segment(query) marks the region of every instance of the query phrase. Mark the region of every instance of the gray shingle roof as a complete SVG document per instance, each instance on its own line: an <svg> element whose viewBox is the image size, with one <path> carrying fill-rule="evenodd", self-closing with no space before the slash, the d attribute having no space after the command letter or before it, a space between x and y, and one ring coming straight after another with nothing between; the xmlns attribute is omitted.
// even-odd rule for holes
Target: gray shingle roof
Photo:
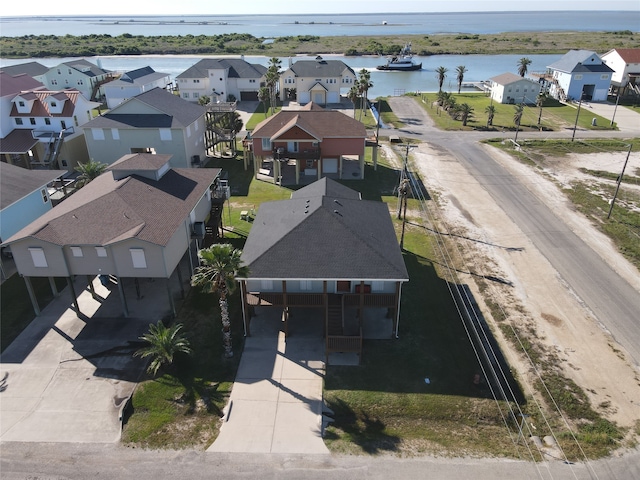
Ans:
<svg viewBox="0 0 640 480"><path fill-rule="evenodd" d="M92 63L84 59L75 59L62 64L81 72L90 77L104 75L111 72L109 70L103 69Z"/></svg>
<svg viewBox="0 0 640 480"><path fill-rule="evenodd" d="M58 245L108 245L127 238L133 238L164 246L187 217L221 170L204 168L200 169L171 169L158 181L132 175L121 180L115 180L111 171L106 172L6 241L11 243L30 236Z"/></svg>
<svg viewBox="0 0 640 480"><path fill-rule="evenodd" d="M177 76L176 78L209 78L208 70L215 69L229 69L228 78L260 78L267 72L267 67L257 64L252 64L242 59L218 59L212 58L201 60L191 67Z"/></svg>
<svg viewBox="0 0 640 480"><path fill-rule="evenodd" d="M355 75L353 69L340 60L299 60L294 62L290 68L298 77L340 77L346 69Z"/></svg>
<svg viewBox="0 0 640 480"><path fill-rule="evenodd" d="M86 128L116 128L120 126L129 126L139 128L183 128L191 124L201 117L206 113L206 107L187 101L158 87L131 98L119 105L109 112L94 119L82 126ZM119 113L127 104L127 111L131 111L131 102L139 102L149 106L156 110L158 114L138 113Z"/></svg>
<svg viewBox="0 0 640 480"><path fill-rule="evenodd" d="M37 76L42 75L47 72L50 68L34 61L10 66L4 66L0 70L12 76L23 74L33 77Z"/></svg>
<svg viewBox="0 0 640 480"><path fill-rule="evenodd" d="M105 86L114 87L125 85L129 86L133 84L138 85L144 85L169 76L169 73L158 72L154 71L152 67L147 66L124 73L119 79L107 83Z"/></svg>
<svg viewBox="0 0 640 480"><path fill-rule="evenodd" d="M613 72L613 70L605 64L599 58L595 52L586 50L571 50L557 61L547 67L551 69L567 73L594 72ZM598 58L592 63L585 63L590 57L595 55Z"/></svg>
<svg viewBox="0 0 640 480"><path fill-rule="evenodd" d="M4 162L0 162L0 210L5 208L35 191L40 189L67 173L65 170L30 170L12 165Z"/></svg>
<svg viewBox="0 0 640 480"><path fill-rule="evenodd" d="M400 250L387 205L381 202L360 200L358 192L350 194L344 190L348 187L338 187L333 180L323 179L324 185L313 185L300 190L289 200L261 203L241 257L250 270L249 278L270 279L373 279L408 280L408 275Z"/></svg>

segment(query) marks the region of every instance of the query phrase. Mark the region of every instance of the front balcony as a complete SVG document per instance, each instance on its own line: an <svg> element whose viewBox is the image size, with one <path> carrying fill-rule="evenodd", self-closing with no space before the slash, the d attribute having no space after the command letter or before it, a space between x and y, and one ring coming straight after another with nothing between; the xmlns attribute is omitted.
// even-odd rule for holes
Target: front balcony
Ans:
<svg viewBox="0 0 640 480"><path fill-rule="evenodd" d="M319 160L321 153L319 148L314 148L304 149L297 151L290 151L285 148L287 147L278 147L273 149L273 159L283 161L291 159L296 160Z"/></svg>

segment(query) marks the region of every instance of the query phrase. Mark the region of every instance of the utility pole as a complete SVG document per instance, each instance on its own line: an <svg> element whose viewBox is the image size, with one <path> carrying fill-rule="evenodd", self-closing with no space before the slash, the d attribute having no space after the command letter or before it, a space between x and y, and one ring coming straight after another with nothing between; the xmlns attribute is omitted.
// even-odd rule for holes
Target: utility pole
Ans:
<svg viewBox="0 0 640 480"><path fill-rule="evenodd" d="M620 94L619 90L618 90L616 98L616 103L614 109L614 110L610 124L610 127L613 127L614 124L614 120L618 105L619 101Z"/></svg>
<svg viewBox="0 0 640 480"><path fill-rule="evenodd" d="M613 199L612 199L610 208L607 217L607 219L609 219L613 209L614 205L623 177L630 155L632 147L632 144L629 144L629 149L620 175L618 178L617 184Z"/></svg>
<svg viewBox="0 0 640 480"><path fill-rule="evenodd" d="M398 187L398 211L397 218L400 219L402 218L401 214L402 206L402 191L403 183L408 176L408 168L407 170L409 152L411 148L415 148L415 145L406 144L402 144L398 146L406 149L405 154L403 166L400 176L400 179Z"/></svg>
<svg viewBox="0 0 640 480"><path fill-rule="evenodd" d="M575 134L577 129L577 125L581 107L582 100L584 95L584 91L582 91L580 97L579 104L577 109L577 113L574 126L572 137L571 141L573 142L575 137Z"/></svg>

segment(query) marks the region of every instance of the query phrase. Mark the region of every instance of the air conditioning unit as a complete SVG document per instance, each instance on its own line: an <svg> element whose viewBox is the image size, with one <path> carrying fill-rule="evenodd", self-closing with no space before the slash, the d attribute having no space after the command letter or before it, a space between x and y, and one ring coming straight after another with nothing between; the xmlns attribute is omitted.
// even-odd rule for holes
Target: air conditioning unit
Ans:
<svg viewBox="0 0 640 480"><path fill-rule="evenodd" d="M192 238L199 239L204 239L205 235L205 223L203 222L194 222L193 227Z"/></svg>

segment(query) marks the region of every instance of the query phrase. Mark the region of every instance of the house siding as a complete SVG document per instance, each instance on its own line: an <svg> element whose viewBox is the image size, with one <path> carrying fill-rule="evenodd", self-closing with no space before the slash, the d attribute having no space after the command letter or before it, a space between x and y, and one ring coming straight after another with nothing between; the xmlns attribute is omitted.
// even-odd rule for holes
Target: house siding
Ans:
<svg viewBox="0 0 640 480"><path fill-rule="evenodd" d="M52 208L48 193L46 193L48 201L44 203L40 188L20 200L2 210L0 222L0 238L5 240L9 238L20 230L26 225L30 223ZM47 191L46 185L42 188Z"/></svg>
<svg viewBox="0 0 640 480"><path fill-rule="evenodd" d="M12 243L11 248L12 253L17 269L21 275L32 277L66 277L70 275L66 260L61 247L29 237L23 240ZM29 248L42 248L47 262L48 267L35 267L33 263Z"/></svg>

